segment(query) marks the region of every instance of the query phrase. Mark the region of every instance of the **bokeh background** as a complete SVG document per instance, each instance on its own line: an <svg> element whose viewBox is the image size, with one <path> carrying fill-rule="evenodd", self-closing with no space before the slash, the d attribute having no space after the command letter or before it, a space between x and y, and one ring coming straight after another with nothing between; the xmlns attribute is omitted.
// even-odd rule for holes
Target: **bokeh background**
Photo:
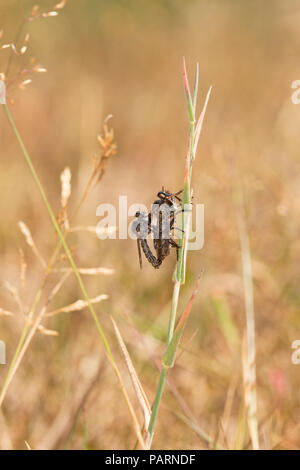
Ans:
<svg viewBox="0 0 300 470"><path fill-rule="evenodd" d="M234 189L239 182L243 188L252 259L256 326L258 417L261 448L300 448L300 386L300 365L291 364L292 342L300 338L299 243L300 178L299 147L300 107L291 102L292 82L300 78L300 0L218 0L156 0L69 0L57 17L42 18L26 25L19 42L30 32L27 53L13 59L11 76L33 56L49 72L35 75L26 90L20 90L16 83L8 89L11 109L56 214L60 211L60 172L69 165L72 175L72 193L68 209L75 209L93 167L92 155L101 153L97 138L107 114L114 115L108 124L114 128L118 151L109 161L103 180L90 192L73 225L96 226L96 207L102 202L117 204L119 195L128 195L128 204L139 202L149 205L162 185L175 192L182 187L188 136L188 120L182 80L182 56L185 56L191 78L199 61L199 110L210 85L213 86L193 171L194 201L205 204L205 243L202 250L189 253L187 279L180 298L179 313L184 310L200 270L204 273L183 339L182 347L163 399L153 444L158 449L202 449L221 445L226 448L251 448L245 415L241 353L245 324L245 313L241 255ZM22 449L27 441L32 448L132 449L137 441L125 402L87 308L79 312L62 313L42 322L44 327L59 332L58 336L35 334L4 400L1 416L0 447ZM143 423L130 379L115 337L110 316L116 320L150 402L153 398L158 378L156 363L163 353L169 314L175 253L156 271L146 261L141 272L134 240L98 240L94 233L71 233L69 240L79 267L102 266L116 270L113 275L85 276L89 295L109 294L109 298L95 307L112 346L129 394ZM56 244L53 229L3 110L0 114L0 214L0 252L1 274L0 307L15 314L0 317L0 337L7 345L7 366L0 365L0 383L2 385L25 321L25 316L43 279L44 270L18 228L18 220L25 221L42 256L48 260ZM0 6L0 27L4 32L1 43L12 43L21 21L31 13L33 1L2 0ZM83 298L72 275L48 308L54 310ZM40 308L60 275L54 271L44 289ZM20 281L20 248L27 264L25 283ZM5 71L10 50L0 50L0 73ZM40 11L50 11L55 3L41 0ZM18 305L7 284L16 288L22 305ZM66 260L60 259L58 267L68 266Z"/></svg>

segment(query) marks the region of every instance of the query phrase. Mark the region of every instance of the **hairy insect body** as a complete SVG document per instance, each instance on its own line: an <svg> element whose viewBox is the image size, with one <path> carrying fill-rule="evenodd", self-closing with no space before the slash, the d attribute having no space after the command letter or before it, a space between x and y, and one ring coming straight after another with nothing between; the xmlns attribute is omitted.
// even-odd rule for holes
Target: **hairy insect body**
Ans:
<svg viewBox="0 0 300 470"><path fill-rule="evenodd" d="M148 244L146 239L142 239L140 240L142 248L142 249L144 253L147 260L151 263L153 267L157 269L159 268L161 264L163 259L154 256Z"/></svg>

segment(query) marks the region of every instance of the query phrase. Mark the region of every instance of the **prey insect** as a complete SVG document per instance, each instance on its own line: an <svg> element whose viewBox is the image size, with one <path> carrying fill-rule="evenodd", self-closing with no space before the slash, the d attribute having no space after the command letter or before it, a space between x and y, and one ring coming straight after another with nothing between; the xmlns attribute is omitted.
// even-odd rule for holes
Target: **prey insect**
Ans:
<svg viewBox="0 0 300 470"><path fill-rule="evenodd" d="M134 215L138 218L135 222L135 228L137 236L137 242L140 267L142 268L142 250L148 262L157 270L161 265L163 261L170 253L170 247L176 248L178 261L179 246L171 236L171 232L177 227L174 227L176 215L183 210L177 208L176 201L182 202L179 196L184 190L173 193L166 191L162 188L157 195L158 199L154 201L151 212L147 213L143 212L138 212ZM150 234L152 234L155 253L151 250L147 239Z"/></svg>

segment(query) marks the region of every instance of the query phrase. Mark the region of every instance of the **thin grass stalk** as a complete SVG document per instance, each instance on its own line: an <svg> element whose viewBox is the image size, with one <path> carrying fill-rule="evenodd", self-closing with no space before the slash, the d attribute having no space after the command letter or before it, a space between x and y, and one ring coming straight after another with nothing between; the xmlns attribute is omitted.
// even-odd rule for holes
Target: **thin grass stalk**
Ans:
<svg viewBox="0 0 300 470"><path fill-rule="evenodd" d="M218 450L226 450L224 447L217 442L214 443L214 440L198 426L195 422L184 415L173 410L172 409L173 414L184 423L198 435L206 444L210 444L211 445L215 444L215 449Z"/></svg>
<svg viewBox="0 0 300 470"><path fill-rule="evenodd" d="M245 400L247 415L248 426L253 449L258 451L259 447L258 422L257 417L257 403L256 380L256 357L255 334L255 316L254 305L253 282L251 257L249 237L247 227L244 201L242 189L239 186L237 195L238 207L238 223L242 263L244 290L246 321L246 337L245 360L243 361L244 375Z"/></svg>
<svg viewBox="0 0 300 470"><path fill-rule="evenodd" d="M75 276L82 292L86 300L96 326L105 348L106 354L116 374L121 386L121 389L135 425L135 430L140 443L143 449L145 446L144 441L141 434L139 425L128 395L123 384L123 382L106 337L96 313L90 301L89 297L82 279L72 255L63 235L55 216L46 195L26 148L15 124L14 120L6 103L3 104L9 122L25 158L27 164L47 210L53 225L57 233L59 240L62 245L73 270Z"/></svg>
<svg viewBox="0 0 300 470"><path fill-rule="evenodd" d="M171 306L166 344L166 352L170 345L174 335L174 331L176 320L180 290L181 285L185 283L185 278L187 254L191 213L189 211L191 204L191 189L190 185L191 181L192 166L195 156L199 135L196 134L198 125L196 127L196 103L198 90L199 68L197 63L193 96L191 94L185 65L185 61L183 58L183 73L185 93L187 101L187 107L189 119L189 144L186 158L182 207L184 210L182 213L182 233L180 243L179 255L174 277L174 285ZM147 449L151 448L155 425L165 385L168 372L170 366L163 361L160 375L153 404L148 430L147 445ZM200 132L203 119L211 88L207 96L204 107L199 119L199 134Z"/></svg>

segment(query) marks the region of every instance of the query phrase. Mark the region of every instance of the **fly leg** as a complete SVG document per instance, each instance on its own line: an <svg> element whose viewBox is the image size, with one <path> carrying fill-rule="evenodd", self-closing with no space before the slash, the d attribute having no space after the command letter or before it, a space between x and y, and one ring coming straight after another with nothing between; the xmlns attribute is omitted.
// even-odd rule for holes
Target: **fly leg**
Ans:
<svg viewBox="0 0 300 470"><path fill-rule="evenodd" d="M169 239L169 242L172 247L176 248L177 262L179 258L179 249L182 247L176 243L175 240L171 239Z"/></svg>
<svg viewBox="0 0 300 470"><path fill-rule="evenodd" d="M179 191L173 194L173 195L178 201L182 202L182 199L177 196L181 194L182 194L184 190L183 189Z"/></svg>
<svg viewBox="0 0 300 470"><path fill-rule="evenodd" d="M141 243L141 239L138 238L137 241L138 252L139 258L140 269L142 269L142 262L141 249L140 245Z"/></svg>

